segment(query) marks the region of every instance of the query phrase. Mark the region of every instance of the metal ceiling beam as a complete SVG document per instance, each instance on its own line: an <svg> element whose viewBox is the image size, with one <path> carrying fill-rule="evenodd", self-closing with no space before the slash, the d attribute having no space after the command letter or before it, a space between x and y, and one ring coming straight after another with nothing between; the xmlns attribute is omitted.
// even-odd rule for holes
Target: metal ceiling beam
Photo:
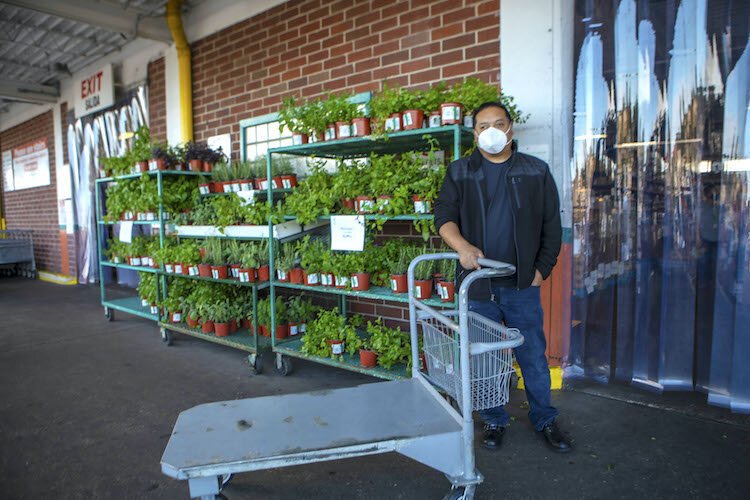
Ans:
<svg viewBox="0 0 750 500"><path fill-rule="evenodd" d="M15 100L34 103L56 103L60 95L59 91L56 87L44 85L29 84L24 82L0 79L0 97Z"/></svg>
<svg viewBox="0 0 750 500"><path fill-rule="evenodd" d="M71 40L75 40L98 46L102 46L110 50L118 50L120 46L110 42L97 39L95 35L87 36L82 36L69 33L63 30L55 29L51 29L44 26L39 26L13 21L9 21L4 19L0 19L0 26L14 27L20 30L28 30L32 32L41 32L55 37L64 38ZM110 37L117 36L109 34Z"/></svg>
<svg viewBox="0 0 750 500"><path fill-rule="evenodd" d="M3 0L3 3L55 16L73 20L100 27L114 32L127 34L131 37L138 37L171 43L171 36L164 18L143 18L131 10L125 10L116 4L86 0L60 0L52 2L47 0Z"/></svg>

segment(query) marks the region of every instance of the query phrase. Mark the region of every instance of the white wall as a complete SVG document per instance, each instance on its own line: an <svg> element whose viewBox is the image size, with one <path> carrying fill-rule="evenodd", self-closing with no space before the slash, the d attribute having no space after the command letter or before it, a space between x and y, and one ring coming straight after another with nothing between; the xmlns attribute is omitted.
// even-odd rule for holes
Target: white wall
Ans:
<svg viewBox="0 0 750 500"><path fill-rule="evenodd" d="M526 123L514 125L514 136L518 141L520 150L538 157L549 163L561 195L563 227L571 228L570 183L570 145L572 130L573 90L573 32L574 0L502 0L500 13L501 53L501 87L504 92L514 97L519 108L530 117Z"/></svg>

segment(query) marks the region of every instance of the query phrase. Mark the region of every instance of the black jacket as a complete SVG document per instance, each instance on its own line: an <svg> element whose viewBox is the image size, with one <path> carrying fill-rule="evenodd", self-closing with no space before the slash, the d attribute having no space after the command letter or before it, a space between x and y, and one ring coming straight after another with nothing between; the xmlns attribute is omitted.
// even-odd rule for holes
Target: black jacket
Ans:
<svg viewBox="0 0 750 500"><path fill-rule="evenodd" d="M517 259L517 287L521 289L530 287L537 269L545 279L549 276L557 260L561 244L561 223L558 191L547 164L538 158L518 152L514 141L507 176L508 194L513 213L515 240ZM470 243L484 252L486 248L485 229L492 229L492 221L485 221L490 201L482 168L482 156L477 148L470 156L459 159L449 165L434 211L434 220L437 230L447 222L457 223L463 237ZM489 298L490 293L489 282L483 285L479 281L470 291L470 298L475 299ZM461 268L458 278L458 285L468 270Z"/></svg>

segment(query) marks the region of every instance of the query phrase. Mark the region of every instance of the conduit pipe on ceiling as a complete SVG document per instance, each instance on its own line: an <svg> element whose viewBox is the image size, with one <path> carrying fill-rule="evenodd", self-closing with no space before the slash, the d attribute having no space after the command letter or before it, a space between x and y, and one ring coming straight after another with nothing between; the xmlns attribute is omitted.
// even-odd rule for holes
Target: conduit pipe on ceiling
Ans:
<svg viewBox="0 0 750 500"><path fill-rule="evenodd" d="M192 94L191 55L190 48L186 38L181 17L180 8L183 0L168 0L166 7L166 19L177 51L178 63L180 103L180 116L181 138L182 142L192 141L193 137Z"/></svg>

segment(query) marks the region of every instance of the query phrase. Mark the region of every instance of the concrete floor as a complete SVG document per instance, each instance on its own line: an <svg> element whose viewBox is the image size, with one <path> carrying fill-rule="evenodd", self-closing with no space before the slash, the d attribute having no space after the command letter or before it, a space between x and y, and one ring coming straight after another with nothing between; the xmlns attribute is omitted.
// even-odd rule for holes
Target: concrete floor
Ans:
<svg viewBox="0 0 750 500"><path fill-rule="evenodd" d="M160 474L159 461L179 411L204 402L356 385L375 381L368 377L300 361L288 378L272 371L252 377L242 352L181 336L171 348L163 344L153 323L120 313L112 324L105 322L96 287L67 287L14 278L0 279L0 490L3 498L142 498L169 499L187 498L187 485ZM478 499L511 498L750 498L750 418L704 405L705 396L691 394L654 396L620 386L599 386L580 384L552 396L562 415L560 422L575 439L576 450L568 455L552 454L532 431L525 416L523 392L514 390L509 408L514 417L501 452L491 452L477 447L477 465L486 478L477 495ZM224 492L231 499L351 498L356 499L435 499L446 493L449 485L441 474L401 456L392 454L238 475Z"/></svg>

